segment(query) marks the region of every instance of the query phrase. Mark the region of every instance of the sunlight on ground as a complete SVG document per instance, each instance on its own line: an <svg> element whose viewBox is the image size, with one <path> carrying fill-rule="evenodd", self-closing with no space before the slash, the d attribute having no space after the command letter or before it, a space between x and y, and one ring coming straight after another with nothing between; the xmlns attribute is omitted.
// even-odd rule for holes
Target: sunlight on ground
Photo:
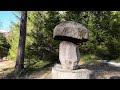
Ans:
<svg viewBox="0 0 120 90"><path fill-rule="evenodd" d="M81 67L83 67L84 69L84 67L91 70L95 70L95 73L96 79L105 79L116 78L120 78L120 68L116 68L111 66L109 66L100 62L96 62L98 61L94 62L94 61L86 63L81 60ZM43 62L41 61L39 62L34 65L29 69L27 69L29 70L23 73L25 74L17 79L51 79L51 70L54 65L50 65L50 67L48 62ZM14 70L15 62L16 61L3 61L5 62L0 62L0 77L1 79L8 75L9 74Z"/></svg>
<svg viewBox="0 0 120 90"><path fill-rule="evenodd" d="M15 62L16 61L2 61L4 62L0 62L0 78L2 78L6 76L6 75L10 73L14 70Z"/></svg>

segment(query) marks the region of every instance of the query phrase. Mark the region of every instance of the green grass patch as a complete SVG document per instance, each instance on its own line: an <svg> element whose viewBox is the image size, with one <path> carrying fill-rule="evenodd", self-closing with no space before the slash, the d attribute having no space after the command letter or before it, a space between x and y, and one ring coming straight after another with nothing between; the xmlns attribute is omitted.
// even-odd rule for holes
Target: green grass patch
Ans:
<svg viewBox="0 0 120 90"><path fill-rule="evenodd" d="M29 69L39 69L50 63L49 61L39 61L35 63L35 64L30 66Z"/></svg>
<svg viewBox="0 0 120 90"><path fill-rule="evenodd" d="M112 60L111 61L113 62L120 63L120 56L119 58Z"/></svg>
<svg viewBox="0 0 120 90"><path fill-rule="evenodd" d="M25 69L21 74L20 76L23 77L25 75L29 76L31 74L35 72L38 72L47 68L51 66L52 64L53 66L53 63L49 61L45 61L42 60L38 61L35 63L26 68Z"/></svg>
<svg viewBox="0 0 120 90"><path fill-rule="evenodd" d="M81 55L80 59L80 63L81 63L94 62L99 59L97 56L91 54L87 55Z"/></svg>

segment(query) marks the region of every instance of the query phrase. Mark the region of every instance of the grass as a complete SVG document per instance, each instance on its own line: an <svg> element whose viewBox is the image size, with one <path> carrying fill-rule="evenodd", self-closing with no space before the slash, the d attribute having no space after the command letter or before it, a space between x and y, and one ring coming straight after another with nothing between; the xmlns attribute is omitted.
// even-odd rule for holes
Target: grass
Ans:
<svg viewBox="0 0 120 90"><path fill-rule="evenodd" d="M94 55L90 54L88 55L81 55L80 60L80 62L81 64L90 62L94 62L99 59L98 58L98 57Z"/></svg>
<svg viewBox="0 0 120 90"><path fill-rule="evenodd" d="M111 61L113 62L120 63L120 56L119 58L112 60Z"/></svg>
<svg viewBox="0 0 120 90"><path fill-rule="evenodd" d="M49 61L38 61L38 62L28 68L30 70L34 69L35 70L41 68L46 65L50 63Z"/></svg>
<svg viewBox="0 0 120 90"><path fill-rule="evenodd" d="M35 63L35 64L30 66L30 67L27 68L21 73L20 78L33 78L31 77L35 78L33 77L40 78L41 73L43 73L43 71L46 72L48 68L52 66L54 63L49 61L43 61L41 60Z"/></svg>
<svg viewBox="0 0 120 90"><path fill-rule="evenodd" d="M87 54L89 55L81 55L80 60L80 62L81 64L90 62L94 62L94 63L98 60L103 60L98 57L92 54ZM120 56L119 58L111 60L107 60L113 62L120 63Z"/></svg>

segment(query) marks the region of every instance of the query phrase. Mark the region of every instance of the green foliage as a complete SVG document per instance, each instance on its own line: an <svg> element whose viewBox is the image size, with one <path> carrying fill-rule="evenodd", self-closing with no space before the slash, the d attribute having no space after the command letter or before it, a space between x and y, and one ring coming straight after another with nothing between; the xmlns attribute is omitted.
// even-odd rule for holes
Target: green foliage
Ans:
<svg viewBox="0 0 120 90"><path fill-rule="evenodd" d="M116 58L118 59L112 59L111 62L113 62L120 63L120 57Z"/></svg>
<svg viewBox="0 0 120 90"><path fill-rule="evenodd" d="M81 53L86 54L93 54L102 59L109 59L107 60L116 59L120 56L120 32L119 28L120 29L119 25L120 21L120 12L116 11L117 12L107 11L67 11L66 14L65 19L67 20L71 20L79 22L84 25L89 29L90 35L90 40L87 42L83 43L80 45L80 49Z"/></svg>
<svg viewBox="0 0 120 90"><path fill-rule="evenodd" d="M8 37L8 41L10 45L11 46L9 50L9 54L8 58L11 60L16 60L18 47L19 35L19 24L13 24L13 27L11 27L9 39Z"/></svg>
<svg viewBox="0 0 120 90"><path fill-rule="evenodd" d="M0 58L2 58L8 55L9 53L8 52L10 47L9 43L8 43L6 38L3 33L0 33Z"/></svg>
<svg viewBox="0 0 120 90"><path fill-rule="evenodd" d="M82 56L81 59L83 58L83 62L84 60L86 61L98 59L117 60L120 56L120 12L118 11L113 12L111 11L66 11L65 14L59 14L59 12L57 11L28 11L27 31L26 43L25 58L25 64L29 62L32 63L36 63L36 62L41 60L44 61L46 60L51 61L58 61L58 54L59 44L60 42L53 39L53 30L57 24L58 24L63 21L75 21L80 23L84 25L89 29L90 35L90 40L87 42L81 43L79 47L80 47L80 53L86 56ZM19 27L18 23L17 25L12 24L14 25L11 28L10 36L9 41L11 47L9 51L10 54L9 57L14 60L16 59L17 47L18 47L19 31Z"/></svg>
<svg viewBox="0 0 120 90"><path fill-rule="evenodd" d="M50 63L51 62L45 61L39 61L29 67L29 69L32 69L30 70L35 69L33 70L39 69Z"/></svg>
<svg viewBox="0 0 120 90"><path fill-rule="evenodd" d="M44 10L44 12L40 11L36 12L31 12L30 16L28 17L30 17L32 26L33 26L30 34L29 35L33 40L34 41L30 44L26 46L26 56L30 56L26 58L33 60L31 59L40 60L47 60L54 61L58 60L58 42L53 40L52 35L54 27L59 23L60 23L60 18L58 14L58 12L52 11L45 12Z"/></svg>
<svg viewBox="0 0 120 90"><path fill-rule="evenodd" d="M95 61L99 59L97 56L90 54L86 54L88 55L81 55L80 62L86 62L84 63L89 62Z"/></svg>

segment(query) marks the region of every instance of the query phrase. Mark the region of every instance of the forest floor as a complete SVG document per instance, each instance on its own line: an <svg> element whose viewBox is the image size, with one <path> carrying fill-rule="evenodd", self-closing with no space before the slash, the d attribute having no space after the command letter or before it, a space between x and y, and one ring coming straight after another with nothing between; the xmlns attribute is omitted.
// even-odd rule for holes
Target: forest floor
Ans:
<svg viewBox="0 0 120 90"><path fill-rule="evenodd" d="M8 60L4 61L5 60L2 61L1 59L0 64L0 78L3 78L9 74L14 70L15 62L15 61Z"/></svg>
<svg viewBox="0 0 120 90"><path fill-rule="evenodd" d="M81 68L85 68L90 70L94 70L95 72L95 78L98 79L120 79L120 67L116 67L110 66L104 63L98 62L93 62L89 63L86 63L81 65ZM34 70L24 72L24 74L17 79L51 79L51 70L53 66L53 65L46 64L44 67L40 68L39 68L36 70L32 69ZM13 72L15 64L15 61L2 61L4 62L0 62L0 79L13 79L11 78L8 77L10 73L11 74Z"/></svg>

